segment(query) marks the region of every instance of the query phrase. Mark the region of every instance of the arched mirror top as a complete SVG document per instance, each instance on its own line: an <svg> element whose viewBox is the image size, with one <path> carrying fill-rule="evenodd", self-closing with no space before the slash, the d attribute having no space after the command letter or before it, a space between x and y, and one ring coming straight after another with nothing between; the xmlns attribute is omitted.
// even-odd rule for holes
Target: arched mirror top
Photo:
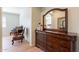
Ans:
<svg viewBox="0 0 79 59"><path fill-rule="evenodd" d="M43 16L43 29L46 30L52 30L64 32L67 32L68 26L68 12L67 8L63 9L57 8L53 8L55 9L52 9L46 12Z"/></svg>

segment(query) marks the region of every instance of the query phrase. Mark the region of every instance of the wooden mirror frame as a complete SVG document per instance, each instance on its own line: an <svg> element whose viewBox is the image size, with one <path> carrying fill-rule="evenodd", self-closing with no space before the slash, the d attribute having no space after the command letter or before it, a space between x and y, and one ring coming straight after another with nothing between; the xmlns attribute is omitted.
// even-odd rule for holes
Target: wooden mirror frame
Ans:
<svg viewBox="0 0 79 59"><path fill-rule="evenodd" d="M46 12L43 16L43 30L51 30L56 31L63 32L67 33L68 31L68 9L67 8L63 9L57 8L53 8L55 9L52 9ZM63 30L54 29L50 29L44 28L44 17L50 12L55 10L61 11L65 11L65 29Z"/></svg>

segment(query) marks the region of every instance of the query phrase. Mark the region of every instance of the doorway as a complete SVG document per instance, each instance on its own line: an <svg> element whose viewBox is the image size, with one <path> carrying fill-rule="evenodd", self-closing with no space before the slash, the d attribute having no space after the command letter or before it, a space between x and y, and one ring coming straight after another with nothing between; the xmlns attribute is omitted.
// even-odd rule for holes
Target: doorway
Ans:
<svg viewBox="0 0 79 59"><path fill-rule="evenodd" d="M12 39L10 35L10 31L16 26L19 26L19 16L20 15L11 13L5 12L3 12L2 15L2 46L3 44L2 48L4 52L5 51L12 47L11 42Z"/></svg>

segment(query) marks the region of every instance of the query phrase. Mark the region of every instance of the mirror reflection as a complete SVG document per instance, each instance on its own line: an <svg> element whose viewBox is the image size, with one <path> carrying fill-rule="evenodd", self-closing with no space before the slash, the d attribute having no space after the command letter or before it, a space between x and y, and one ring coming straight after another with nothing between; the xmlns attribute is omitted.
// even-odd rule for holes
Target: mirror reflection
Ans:
<svg viewBox="0 0 79 59"><path fill-rule="evenodd" d="M64 29L65 27L65 11L55 10L48 12L44 17L44 28L49 29Z"/></svg>

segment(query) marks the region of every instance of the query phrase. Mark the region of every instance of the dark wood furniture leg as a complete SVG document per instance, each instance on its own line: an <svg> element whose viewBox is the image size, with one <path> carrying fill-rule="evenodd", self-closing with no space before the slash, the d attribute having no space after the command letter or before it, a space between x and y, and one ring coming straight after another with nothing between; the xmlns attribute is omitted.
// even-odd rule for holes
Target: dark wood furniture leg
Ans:
<svg viewBox="0 0 79 59"><path fill-rule="evenodd" d="M12 40L12 46L14 44L14 40Z"/></svg>
<svg viewBox="0 0 79 59"><path fill-rule="evenodd" d="M22 36L19 37L13 37L12 44L13 46L14 42L15 41L20 40L22 44L23 40L24 37Z"/></svg>

